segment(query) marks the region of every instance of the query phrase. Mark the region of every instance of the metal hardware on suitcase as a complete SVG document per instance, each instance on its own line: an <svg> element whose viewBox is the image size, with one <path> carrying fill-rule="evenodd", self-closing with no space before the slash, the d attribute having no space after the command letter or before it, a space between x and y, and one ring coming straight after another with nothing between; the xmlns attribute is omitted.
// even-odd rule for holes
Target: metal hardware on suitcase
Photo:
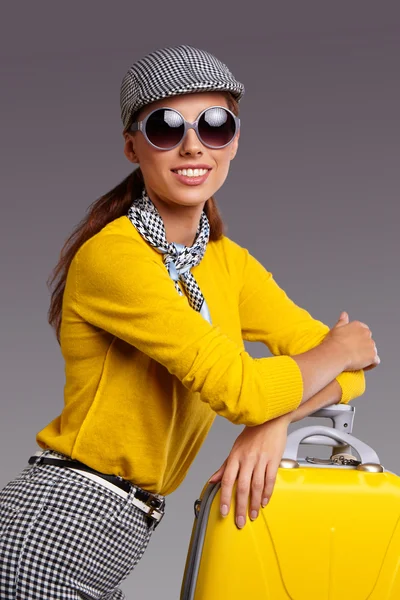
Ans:
<svg viewBox="0 0 400 600"><path fill-rule="evenodd" d="M181 588L180 600L242 600L246 598L259 600L400 600L400 476L383 468L375 451L351 434L355 409L351 406L334 405L309 416L331 417L335 427L315 426L302 427L290 433L269 504L260 510L258 518L252 522L247 515L245 528L237 529L235 522L235 483L229 515L224 518L220 515L220 482L205 485L194 505L195 515ZM327 445L334 447L330 460L314 457L298 458L299 444Z"/></svg>

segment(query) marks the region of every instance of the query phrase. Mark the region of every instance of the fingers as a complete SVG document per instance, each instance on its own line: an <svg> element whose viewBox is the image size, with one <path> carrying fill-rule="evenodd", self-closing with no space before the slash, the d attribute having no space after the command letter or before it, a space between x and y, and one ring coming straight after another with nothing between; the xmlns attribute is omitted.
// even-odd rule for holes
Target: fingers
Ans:
<svg viewBox="0 0 400 600"><path fill-rule="evenodd" d="M375 354L374 365L377 366L380 362L380 358L378 354L377 348L375 342L374 344L374 348Z"/></svg>
<svg viewBox="0 0 400 600"><path fill-rule="evenodd" d="M270 500L275 484L279 463L275 462L271 459L268 463L266 468L262 463L258 463L253 475L251 489L250 511L249 512L251 521L258 517L260 505L264 508Z"/></svg>
<svg viewBox="0 0 400 600"><path fill-rule="evenodd" d="M377 363L372 363L372 364L368 366L363 368L363 371L369 371L375 368L379 364Z"/></svg>
<svg viewBox="0 0 400 600"><path fill-rule="evenodd" d="M360 321L356 321L356 324L357 323L368 330L369 337L373 343L374 353L374 357L371 364L366 367L364 367L363 371L367 371L371 370L380 364L381 360L378 354L376 344L372 338L372 332L369 327L366 323Z"/></svg>
<svg viewBox="0 0 400 600"><path fill-rule="evenodd" d="M230 510L231 499L233 487L236 480L239 469L239 461L232 459L227 461L227 463L221 482L220 509L221 515L226 517Z"/></svg>
<svg viewBox="0 0 400 600"><path fill-rule="evenodd" d="M258 512L261 501L261 495L264 488L264 484L265 466L268 459L257 461L257 472L253 483L254 458L249 457L241 462L232 460L228 463L221 481L221 488L220 511L223 516L229 513L231 504L233 487L236 480L236 500L235 521L238 528L242 528L246 522L250 491L253 487L257 490L258 504L253 503L253 509ZM224 512L224 505L226 508Z"/></svg>
<svg viewBox="0 0 400 600"><path fill-rule="evenodd" d="M221 481L221 487L220 510L223 517L229 513L232 499L232 493L235 481L237 479L236 492L236 502L235 521L238 528L242 528L246 523L248 510L250 520L255 520L259 514L260 506L265 506L268 502L272 494L276 479L279 463L268 460L266 455L264 459L260 458L254 468L254 461L249 458L249 460L240 464L239 461L228 463Z"/></svg>
<svg viewBox="0 0 400 600"><path fill-rule="evenodd" d="M333 329L336 329L348 324L351 328L353 332L359 330L360 327L367 330L365 334L370 340L367 346L360 347L360 352L367 353L366 361L370 361L370 364L363 368L364 371L369 371L379 365L381 361L374 341L372 337L372 333L370 327L366 323L356 320L349 323L348 318L348 314L343 310L338 321ZM358 339L364 344L368 343L364 340L364 333L363 337ZM332 330L327 334L332 336ZM366 360L362 362L365 364Z"/></svg>
<svg viewBox="0 0 400 600"><path fill-rule="evenodd" d="M276 480L277 474L280 462L274 462L272 459L268 464L265 479L265 487L263 493L263 499L266 499L267 501L265 504L263 500L263 507L269 501L272 495Z"/></svg>
<svg viewBox="0 0 400 600"><path fill-rule="evenodd" d="M235 519L237 527L241 528L245 525L247 513L249 496L252 474L252 468L244 468L240 470L240 471L236 489L236 512Z"/></svg>
<svg viewBox="0 0 400 600"><path fill-rule="evenodd" d="M335 327L339 327L349 323L349 317L347 312L346 311L342 311L338 320L335 326Z"/></svg>
<svg viewBox="0 0 400 600"><path fill-rule="evenodd" d="M251 494L249 512L250 519L254 520L258 517L260 506L261 504L266 505L269 499L266 493L266 472L267 458L265 455L264 459L260 459L256 465L251 480ZM264 504L264 498L266 501Z"/></svg>
<svg viewBox="0 0 400 600"><path fill-rule="evenodd" d="M380 364L381 360L376 351L375 353L375 357L372 363L366 367L363 368L364 371L368 371L373 369L377 367Z"/></svg>
<svg viewBox="0 0 400 600"><path fill-rule="evenodd" d="M371 342L373 342L373 348L374 354L372 362L367 368L371 367L372 368L377 366L380 362L380 357L379 357L377 349L376 344L372 338L372 334L370 335L371 339Z"/></svg>

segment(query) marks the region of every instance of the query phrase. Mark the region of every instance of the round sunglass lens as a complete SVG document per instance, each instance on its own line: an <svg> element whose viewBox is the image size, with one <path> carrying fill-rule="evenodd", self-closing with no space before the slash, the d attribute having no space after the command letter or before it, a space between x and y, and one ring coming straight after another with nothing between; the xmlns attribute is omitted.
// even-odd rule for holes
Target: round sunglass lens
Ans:
<svg viewBox="0 0 400 600"><path fill-rule="evenodd" d="M231 113L221 107L213 107L204 112L198 124L199 133L205 144L215 147L222 147L229 143L234 137L236 128L235 125L235 121Z"/></svg>
<svg viewBox="0 0 400 600"><path fill-rule="evenodd" d="M181 116L176 111L168 109L158 109L148 118L146 125L146 135L151 142L158 147L163 149L170 148L178 144L182 138L184 131L184 123Z"/></svg>

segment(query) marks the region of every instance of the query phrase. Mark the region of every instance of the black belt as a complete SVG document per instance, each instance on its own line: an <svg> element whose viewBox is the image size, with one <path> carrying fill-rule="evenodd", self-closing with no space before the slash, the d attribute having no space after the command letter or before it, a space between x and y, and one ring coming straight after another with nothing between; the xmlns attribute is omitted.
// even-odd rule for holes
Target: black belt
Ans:
<svg viewBox="0 0 400 600"><path fill-rule="evenodd" d="M112 483L124 491L129 492L133 485L127 480L121 479L115 475L103 473L93 469L81 462L73 459L69 460L59 459L55 459L47 457L35 456L31 456L28 461L29 464L33 464L39 461L42 464L51 464L57 466L61 466L61 465L74 468L92 473ZM152 494L135 486L135 491L134 496L146 504L157 509L162 508L164 504L164 500L156 497Z"/></svg>

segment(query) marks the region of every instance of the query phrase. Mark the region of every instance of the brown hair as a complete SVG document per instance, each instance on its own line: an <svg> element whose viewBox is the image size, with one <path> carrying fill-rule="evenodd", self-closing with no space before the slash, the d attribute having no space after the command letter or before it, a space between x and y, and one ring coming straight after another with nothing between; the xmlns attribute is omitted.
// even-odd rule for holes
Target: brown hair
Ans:
<svg viewBox="0 0 400 600"><path fill-rule="evenodd" d="M68 270L74 256L83 243L96 234L110 222L126 214L134 198L139 197L142 191L144 182L140 167L136 167L122 182L95 201L90 205L86 216L81 220L63 245L58 262L47 281L47 285L49 289L55 284L54 288L51 292L51 299L48 314L48 323L55 329L57 340L60 345L60 337L62 306L63 296ZM219 240L225 232L225 227L215 200L212 195L205 203L204 209L210 224L210 240ZM235 115L239 117L239 106L236 100L229 92L225 92L229 108Z"/></svg>

